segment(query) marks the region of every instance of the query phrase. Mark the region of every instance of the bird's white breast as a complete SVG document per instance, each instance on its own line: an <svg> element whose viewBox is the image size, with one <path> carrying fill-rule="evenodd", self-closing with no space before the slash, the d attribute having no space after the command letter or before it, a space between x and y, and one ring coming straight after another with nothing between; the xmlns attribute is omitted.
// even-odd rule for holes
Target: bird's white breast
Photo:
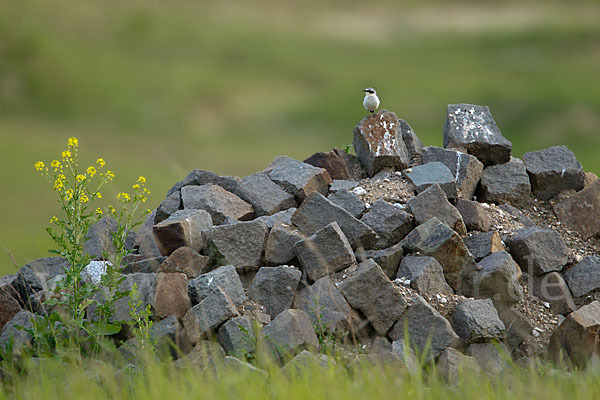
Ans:
<svg viewBox="0 0 600 400"><path fill-rule="evenodd" d="M364 97L363 104L365 108L369 111L373 111L379 107L380 102L376 94L369 94Z"/></svg>

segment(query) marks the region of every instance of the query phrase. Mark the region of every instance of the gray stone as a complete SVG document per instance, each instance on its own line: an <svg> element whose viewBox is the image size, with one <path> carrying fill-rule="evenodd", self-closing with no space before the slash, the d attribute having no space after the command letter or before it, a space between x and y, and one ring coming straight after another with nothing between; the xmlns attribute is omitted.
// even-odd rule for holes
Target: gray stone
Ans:
<svg viewBox="0 0 600 400"><path fill-rule="evenodd" d="M381 335L385 335L394 323L400 318L406 307L406 302L399 291L388 278L380 267L371 259L369 259L359 264L357 270L343 281L340 287L343 294L353 308L358 309L367 317L377 332Z"/></svg>
<svg viewBox="0 0 600 400"><path fill-rule="evenodd" d="M591 292L600 288L600 257L596 256L587 256L563 274L567 282L573 296L578 297L583 296Z"/></svg>
<svg viewBox="0 0 600 400"><path fill-rule="evenodd" d="M508 346L514 359L525 357L530 357L537 353L541 348L536 339L532 334L533 330L533 326L530 321L522 312L512 307L501 311L499 315L506 328L504 335L504 341Z"/></svg>
<svg viewBox="0 0 600 400"><path fill-rule="evenodd" d="M531 228L522 228L515 231L509 236L505 238L505 242L509 249L511 254L515 260L523 270L534 276L538 276L551 271L560 271L567 262L567 248L562 238L558 232L541 228L533 227Z"/></svg>
<svg viewBox="0 0 600 400"><path fill-rule="evenodd" d="M199 186L207 184L215 184L232 193L236 190L239 177L227 176L220 176L212 172L203 170L195 169L188 174L182 181L178 182L168 191L167 196L171 195L174 192L179 190L185 186Z"/></svg>
<svg viewBox="0 0 600 400"><path fill-rule="evenodd" d="M335 330L347 331L354 330L354 327L360 322L360 318L356 312L350 306L342 294L328 277L322 277L311 285L304 288L296 293L294 301L294 308L305 311L309 316L314 326L318 323L325 325L329 328Z"/></svg>
<svg viewBox="0 0 600 400"><path fill-rule="evenodd" d="M179 247L186 246L198 251L204 250L205 242L203 236L203 232L209 229L214 224L209 213L203 210L180 210L171 215L169 218L154 226L152 232L156 243L162 255L168 256Z"/></svg>
<svg viewBox="0 0 600 400"><path fill-rule="evenodd" d="M491 227L491 221L484 207L479 202L463 199L459 199L456 204L456 208L460 213L467 230L470 231L475 230L485 232L489 231Z"/></svg>
<svg viewBox="0 0 600 400"><path fill-rule="evenodd" d="M189 280L187 285L188 295L193 305L197 304L212 294L220 289L226 293L235 305L239 305L246 301L247 297L245 293L239 276L235 268L231 265L222 266L214 270L199 276L195 279Z"/></svg>
<svg viewBox="0 0 600 400"><path fill-rule="evenodd" d="M291 219L292 215L296 212L296 208L289 208L291 209L284 210L269 216L262 216L255 219L262 221L266 224L269 229L278 224L283 224L290 225L292 224Z"/></svg>
<svg viewBox="0 0 600 400"><path fill-rule="evenodd" d="M411 162L417 162L422 153L424 148L423 144L409 124L405 120L398 118L398 124L402 134L402 138L404 142L409 158Z"/></svg>
<svg viewBox="0 0 600 400"><path fill-rule="evenodd" d="M249 363L232 356L225 356L222 367L225 371L222 372L225 377L228 374L239 374L242 376L246 376L250 375L256 378L261 379L268 379L269 375L266 371L255 366ZM220 372L220 371L217 367L216 371L218 377Z"/></svg>
<svg viewBox="0 0 600 400"><path fill-rule="evenodd" d="M567 314L576 310L577 307L573 300L571 293L567 284L560 273L554 272L549 273L533 279L533 291L534 295L544 301L549 303L552 311L558 314Z"/></svg>
<svg viewBox="0 0 600 400"><path fill-rule="evenodd" d="M448 295L454 294L453 290L447 283L443 273L443 268L435 258L427 256L408 256L403 258L401 263L397 272L397 277L410 280L410 286L421 294L429 294L433 295L438 293Z"/></svg>
<svg viewBox="0 0 600 400"><path fill-rule="evenodd" d="M217 225L221 224L228 216L240 220L248 220L254 217L254 210L253 206L232 193L217 185L211 183L200 186L186 186L181 189L181 196L184 209L198 209L207 211L211 216L214 223Z"/></svg>
<svg viewBox="0 0 600 400"><path fill-rule="evenodd" d="M497 231L490 231L490 232L470 234L463 239L463 241L477 262L495 252L506 250Z"/></svg>
<svg viewBox="0 0 600 400"><path fill-rule="evenodd" d="M411 305L403 316L394 326L389 334L393 341L404 339L407 332L410 346L419 356L424 356L428 359L436 359L447 347L455 347L459 345L460 341L458 336L454 331L448 320L426 302L422 297L418 297Z"/></svg>
<svg viewBox="0 0 600 400"><path fill-rule="evenodd" d="M404 251L402 243L398 243L390 247L379 250L374 250L360 251L356 253L359 262L362 262L368 259L373 259L382 269L390 279L395 279L399 265L403 257Z"/></svg>
<svg viewBox="0 0 600 400"><path fill-rule="evenodd" d="M297 256L294 248L294 244L299 241L305 239L305 236L297 229L292 225L278 223L271 228L265 244L265 253L264 255L265 263L269 265L283 265L289 262Z"/></svg>
<svg viewBox="0 0 600 400"><path fill-rule="evenodd" d="M263 329L263 333L269 346L284 359L290 356L293 356L303 350L317 351L318 345L318 340L313 329L310 319L303 310L289 309L279 313L275 319Z"/></svg>
<svg viewBox="0 0 600 400"><path fill-rule="evenodd" d="M483 172L483 164L474 156L455 150L445 149L433 146L429 146L424 149L422 156L422 163L439 162L443 163L451 172L454 177L456 183L458 198L470 200L473 196Z"/></svg>
<svg viewBox="0 0 600 400"><path fill-rule="evenodd" d="M385 110L380 110L377 114L369 115L362 119L354 129L354 133L353 143L354 149L362 165L370 176L385 168L393 168L397 170L401 170L407 168L410 162L410 158L404 142L396 114Z"/></svg>
<svg viewBox="0 0 600 400"><path fill-rule="evenodd" d="M371 209L360 220L371 228L378 236L378 240L376 244L376 248L380 249L389 247L397 243L405 237L414 227L413 218L406 212L394 206L382 199L378 199L371 207Z"/></svg>
<svg viewBox="0 0 600 400"><path fill-rule="evenodd" d="M327 368L331 364L335 365L335 361L324 354L320 354L316 355L307 350L303 350L280 369L285 374L289 375L293 374L300 376L307 371L314 371L315 367Z"/></svg>
<svg viewBox="0 0 600 400"><path fill-rule="evenodd" d="M310 279L314 281L322 277L336 272L346 268L356 263L356 260L350 244L336 222L332 223L319 230L313 235L303 240L296 242L294 246L298 259L303 269L307 274Z"/></svg>
<svg viewBox="0 0 600 400"><path fill-rule="evenodd" d="M357 218L366 210L365 205L361 199L353 192L345 189L341 189L332 194L328 196L328 199L337 205L341 207L350 213L353 217Z"/></svg>
<svg viewBox="0 0 600 400"><path fill-rule="evenodd" d="M557 327L552 336L550 342L550 349L557 359L563 351L578 366L584 366L588 361L592 355L600 355L600 348L598 345L598 338L600 335L600 304L597 300L580 308L576 311L569 314L563 322Z"/></svg>
<svg viewBox="0 0 600 400"><path fill-rule="evenodd" d="M232 265L236 267L258 267L261 263L263 251L268 232L268 228L264 222L256 220L254 221L236 223L231 225L217 226L210 229L205 233L207 243L208 253L211 257L216 265Z"/></svg>
<svg viewBox="0 0 600 400"><path fill-rule="evenodd" d="M121 271L123 274L140 273L153 273L157 272L160 266L167 258L163 256L148 258L144 255L134 254L130 254L124 258L123 261L124 266Z"/></svg>
<svg viewBox="0 0 600 400"><path fill-rule="evenodd" d="M459 302L452 316L452 324L456 333L467 343L487 341L494 339L501 339L505 330L505 326L499 317L496 309L490 299L461 299Z"/></svg>
<svg viewBox="0 0 600 400"><path fill-rule="evenodd" d="M447 106L447 119L444 127L443 140L444 148L459 150L476 156L485 166L505 163L509 161L512 148L512 143L503 137L492 116L487 106L482 106L467 104L452 104Z"/></svg>
<svg viewBox="0 0 600 400"><path fill-rule="evenodd" d="M111 215L103 217L95 223L91 225L86 235L86 240L84 244L84 251L93 258L98 257L103 257L106 255L115 253L115 247L113 243L113 239L112 234L117 232L117 224L115 220ZM135 238L135 232L130 232L125 241L125 245L126 249L133 249Z"/></svg>
<svg viewBox="0 0 600 400"><path fill-rule="evenodd" d="M353 180L342 180L334 179L331 184L329 189L330 193L334 193L340 190L350 190L358 186L358 182Z"/></svg>
<svg viewBox="0 0 600 400"><path fill-rule="evenodd" d="M522 312L513 307L501 311L499 315L504 324L506 329L504 334L505 342L508 346L514 359L525 357L530 357L537 353L540 347L532 333L534 327L528 318L524 316Z"/></svg>
<svg viewBox="0 0 600 400"><path fill-rule="evenodd" d="M184 328L180 323L175 315L171 315L153 324L150 332L150 336L159 351L168 352L174 359L178 358L179 354L185 354L190 352L192 346L188 339Z"/></svg>
<svg viewBox="0 0 600 400"><path fill-rule="evenodd" d="M200 340L193 348L190 352L172 363L174 367L181 370L190 368L191 367L203 371L210 367L214 368L216 366L223 366L225 355L224 349L216 342L207 340Z"/></svg>
<svg viewBox="0 0 600 400"><path fill-rule="evenodd" d="M136 234L133 248L137 250L137 254L129 254L126 258L131 256L131 260L123 260L124 268L127 268L128 264L132 262L138 262L148 260L146 267L153 270L145 272L155 272L163 260L159 261L156 259L164 257L163 256L154 238L153 231L154 222L157 211L155 210L148 215Z"/></svg>
<svg viewBox="0 0 600 400"><path fill-rule="evenodd" d="M508 351L501 343L473 343L469 345L467 352L469 355L473 357L481 369L486 372L493 375L498 375L507 365L506 359Z"/></svg>
<svg viewBox="0 0 600 400"><path fill-rule="evenodd" d="M30 348L34 337L26 330L31 330L33 327L32 319L37 317L27 310L22 310L16 314L15 314L13 318L5 324L0 333L0 349L5 351L12 339L13 355L20 355L26 348ZM21 327L25 329L19 329L16 327Z"/></svg>
<svg viewBox="0 0 600 400"><path fill-rule="evenodd" d="M184 273L188 279L193 279L202 274L207 272L209 257L200 255L197 251L189 247L183 246L173 252L159 267L157 272L172 273Z"/></svg>
<svg viewBox="0 0 600 400"><path fill-rule="evenodd" d="M573 190L578 191L584 188L584 179L585 175L582 166L576 158L572 151L565 146L556 146L544 150L525 153L523 156L523 161L530 178L532 189L535 196L542 200L548 200L554 197L563 190Z"/></svg>
<svg viewBox="0 0 600 400"><path fill-rule="evenodd" d="M473 291L473 278L477 270L477 266L472 256L458 234L436 218L433 218L428 221L420 225L411 232L402 242L406 253L419 252L423 255L434 257L442 266L446 280L455 292L469 296Z"/></svg>
<svg viewBox="0 0 600 400"><path fill-rule="evenodd" d="M600 235L600 180L597 180L588 187L560 201L554 205L554 210L560 221L569 228L576 231L585 239L595 237Z"/></svg>
<svg viewBox="0 0 600 400"><path fill-rule="evenodd" d="M410 182L414 184L418 193L423 191L433 184L438 184L446 194L447 198L452 199L457 199L457 190L456 183L451 171L442 162L431 162L426 164L415 166L403 172Z"/></svg>
<svg viewBox="0 0 600 400"><path fill-rule="evenodd" d="M294 299L294 295L302 274L301 272L293 267L285 266L277 267L264 267L260 268L254 280L250 289L250 299L255 301L265 306L267 314L274 318L283 311L290 308Z"/></svg>
<svg viewBox="0 0 600 400"><path fill-rule="evenodd" d="M178 190L168 196L161 202L156 211L154 222L155 224L159 223L163 221L169 217L174 213L182 208L181 195L180 191Z"/></svg>
<svg viewBox="0 0 600 400"><path fill-rule="evenodd" d="M510 255L504 251L497 251L482 259L478 264L482 268L476 275L474 279L475 289L474 294L476 298L491 298L496 308L501 309L507 308L523 299L523 289L518 280L518 267Z"/></svg>
<svg viewBox="0 0 600 400"><path fill-rule="evenodd" d="M61 257L47 257L32 261L19 269L17 276L13 282L14 287L18 292L23 305L26 309L30 309L30 296L41 291L49 289L46 282L51 279L61 274L65 274L65 270L69 268L67 261Z"/></svg>
<svg viewBox="0 0 600 400"><path fill-rule="evenodd" d="M417 224L421 224L436 216L436 218L462 236L466 235L467 231L460 212L449 202L444 192L438 184L433 184L416 196L408 200L407 205L414 217Z"/></svg>
<svg viewBox="0 0 600 400"><path fill-rule="evenodd" d="M315 192L309 196L292 216L292 221L305 235L312 235L332 222L336 222L349 241L353 248L361 246L367 249L371 248L375 245L376 237L375 232L364 223L356 219L352 215L342 208L334 204L329 200L320 194Z"/></svg>
<svg viewBox="0 0 600 400"><path fill-rule="evenodd" d="M216 331L218 327L230 318L239 316L239 312L230 297L219 287L199 303L190 309L185 315L182 320L187 332L188 337L193 344L197 343L209 333Z"/></svg>
<svg viewBox="0 0 600 400"><path fill-rule="evenodd" d="M271 180L267 174L263 172L259 172L242 178L238 183L238 187L236 193L239 197L253 206L256 216L271 215L280 211L297 206L294 196L284 190L277 184Z"/></svg>
<svg viewBox="0 0 600 400"><path fill-rule="evenodd" d="M453 383L454 384L460 381L461 377L465 375L471 376L480 370L477 363L473 357L465 355L456 349L449 347L440 356L437 362L436 371L443 380L449 383Z"/></svg>
<svg viewBox="0 0 600 400"><path fill-rule="evenodd" d="M233 318L226 322L219 328L217 337L219 342L227 354L237 357L243 358L248 354L256 351L255 341L251 338L255 337L255 333L253 328L251 319L246 316L242 316Z"/></svg>
<svg viewBox="0 0 600 400"><path fill-rule="evenodd" d="M480 183L480 187L478 193L478 200L483 202L508 203L517 206L525 206L531 201L531 189L528 175L522 161L516 158L511 158L511 160L505 164L493 165L485 168Z"/></svg>
<svg viewBox="0 0 600 400"><path fill-rule="evenodd" d="M279 185L288 192L294 195L299 204L303 202L311 193L317 192L323 195L327 194L331 178L325 169L316 167L284 156L276 158L265 171L269 176L271 180Z"/></svg>

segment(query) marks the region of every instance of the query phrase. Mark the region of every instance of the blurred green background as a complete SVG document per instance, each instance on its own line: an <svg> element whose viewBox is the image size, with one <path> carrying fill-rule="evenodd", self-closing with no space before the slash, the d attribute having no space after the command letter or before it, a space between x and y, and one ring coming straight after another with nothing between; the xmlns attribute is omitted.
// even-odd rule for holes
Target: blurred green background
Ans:
<svg viewBox="0 0 600 400"><path fill-rule="evenodd" d="M441 145L446 105L461 102L488 105L504 135L513 142L514 155L559 144L570 146L587 171L600 172L600 5L595 1L318 1L130 1L22 0L4 2L0 9L0 92L1 184L0 274L8 273L32 259L44 256L51 243L45 231L50 217L59 211L53 191L32 167L35 161L57 159L69 136L78 136L83 165L102 156L117 175L105 198L127 189L139 175L145 175L152 193L149 206L156 207L170 187L194 168L243 176L263 168L278 154L303 159L313 153L352 143L352 129L364 115L361 90L368 85L376 88L384 106L409 122L426 145Z"/></svg>

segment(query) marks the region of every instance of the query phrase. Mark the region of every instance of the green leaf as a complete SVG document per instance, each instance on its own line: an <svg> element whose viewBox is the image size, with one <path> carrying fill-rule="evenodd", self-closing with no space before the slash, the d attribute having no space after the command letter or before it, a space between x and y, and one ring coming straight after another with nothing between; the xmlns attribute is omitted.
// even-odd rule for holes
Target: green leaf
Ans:
<svg viewBox="0 0 600 400"><path fill-rule="evenodd" d="M92 325L92 329L100 335L102 335L107 336L116 334L120 332L122 328L120 324L116 323L100 322L94 322Z"/></svg>
<svg viewBox="0 0 600 400"><path fill-rule="evenodd" d="M56 298L51 298L43 302L43 305L49 306L53 306L57 304L58 304L59 300Z"/></svg>

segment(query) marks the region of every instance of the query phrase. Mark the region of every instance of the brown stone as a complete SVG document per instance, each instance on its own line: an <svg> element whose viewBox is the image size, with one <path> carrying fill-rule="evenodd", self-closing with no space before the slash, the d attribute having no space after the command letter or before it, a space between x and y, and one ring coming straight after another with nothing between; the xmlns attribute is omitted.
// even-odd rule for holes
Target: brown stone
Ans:
<svg viewBox="0 0 600 400"><path fill-rule="evenodd" d="M334 150L332 150L326 153L322 152L315 153L303 161L313 166L323 168L327 170L332 179L350 180L351 176L345 163L341 156Z"/></svg>
<svg viewBox="0 0 600 400"><path fill-rule="evenodd" d="M590 186L595 182L598 180L598 176L594 173L590 172L585 172L584 177L584 188L586 188Z"/></svg>
<svg viewBox="0 0 600 400"><path fill-rule="evenodd" d="M563 322L556 330L551 338L550 344L550 348L554 356L559 358L562 352L570 357L573 362L579 366L585 365L589 359L593 354L600 355L600 302L595 301L569 314Z"/></svg>
<svg viewBox="0 0 600 400"><path fill-rule="evenodd" d="M4 286L0 286L0 332L5 324L13 318L21 309L21 308L18 302L10 293L10 292L15 290L9 284Z"/></svg>
<svg viewBox="0 0 600 400"><path fill-rule="evenodd" d="M354 149L363 166L370 176L385 168L393 168L399 170L407 168L410 160L409 155L404 142L396 114L386 110L382 110L376 114L373 114L366 117L354 128L354 137L353 141Z"/></svg>
<svg viewBox="0 0 600 400"><path fill-rule="evenodd" d="M463 199L458 199L456 205L456 206L462 217L464 223L468 231L475 230L485 232L489 231L491 226L491 221L484 207L479 203L474 201Z"/></svg>
<svg viewBox="0 0 600 400"><path fill-rule="evenodd" d="M154 225L152 232L156 243L162 255L168 256L177 249L182 246L190 247L197 251L203 250L205 244L202 232L212 227L213 222L209 213L203 210L181 210L176 212L164 221L158 224Z"/></svg>
<svg viewBox="0 0 600 400"><path fill-rule="evenodd" d="M157 274L156 290L154 304L155 315L161 319L170 315L174 315L178 318L182 318L191 307L191 302L188 296L187 281L187 275L180 273Z"/></svg>
<svg viewBox="0 0 600 400"><path fill-rule="evenodd" d="M188 279L192 279L203 273L207 272L209 257L201 255L195 250L186 246L182 246L173 252L160 266L157 272L170 273L184 273Z"/></svg>
<svg viewBox="0 0 600 400"><path fill-rule="evenodd" d="M600 234L600 180L596 180L595 182L586 188L570 196L555 204L554 210L560 221L569 228L579 232L584 239L590 238Z"/></svg>

